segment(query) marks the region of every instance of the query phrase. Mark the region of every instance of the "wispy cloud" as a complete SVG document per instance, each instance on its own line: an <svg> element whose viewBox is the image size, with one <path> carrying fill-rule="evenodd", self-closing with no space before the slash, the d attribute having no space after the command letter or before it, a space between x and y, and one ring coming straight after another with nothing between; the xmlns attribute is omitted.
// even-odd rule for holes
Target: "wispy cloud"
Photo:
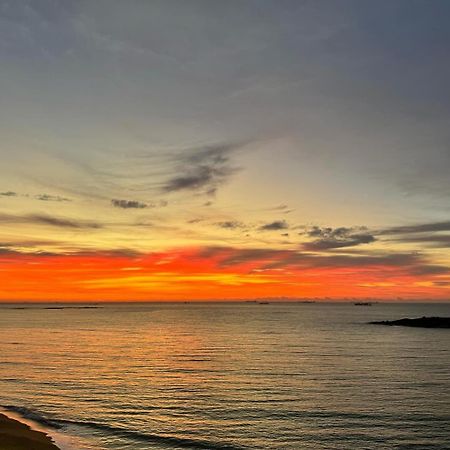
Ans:
<svg viewBox="0 0 450 450"><path fill-rule="evenodd" d="M128 209L140 209L147 208L148 204L142 202L131 200L112 199L111 202L112 205L117 208Z"/></svg>
<svg viewBox="0 0 450 450"><path fill-rule="evenodd" d="M441 222L435 222L420 224L399 226L387 228L380 231L380 234L387 234L385 235L394 234L409 234L416 233L431 232L450 231L450 221L443 221Z"/></svg>
<svg viewBox="0 0 450 450"><path fill-rule="evenodd" d="M405 243L428 244L433 247L440 248L450 248L450 235L428 234L424 235L416 236L412 236L408 235L392 239L392 241L397 242Z"/></svg>
<svg viewBox="0 0 450 450"><path fill-rule="evenodd" d="M86 221L57 217L41 214L30 214L21 216L17 215L4 214L0 214L0 223L12 223L25 224L48 225L62 228L83 229L97 229L102 228L102 225L98 223L90 221Z"/></svg>
<svg viewBox="0 0 450 450"><path fill-rule="evenodd" d="M367 231L366 227L352 227L354 228L344 227L335 228L327 227L323 228L314 226L305 233L310 237L316 238L315 240L303 244L302 249L310 251L322 251L348 247L352 247L364 244L368 244L376 241L375 236Z"/></svg>
<svg viewBox="0 0 450 450"><path fill-rule="evenodd" d="M214 195L219 187L228 181L239 169L231 164L231 153L242 146L242 144L228 143L208 146L197 149L186 150L182 154L178 155L176 167L177 174L171 177L162 187L162 191L168 193L173 192L190 191L210 195Z"/></svg>
<svg viewBox="0 0 450 450"><path fill-rule="evenodd" d="M414 252L374 252L366 254L349 255L335 254L328 255L292 250L281 250L273 248L258 248L248 249L224 247L209 247L200 251L199 256L205 258L212 258L216 261L219 268L238 266L250 266L249 270L300 270L319 269L378 270L382 270L383 276L389 278L391 271L401 271L410 275L419 276L450 274L450 267L434 264L424 255Z"/></svg>
<svg viewBox="0 0 450 450"><path fill-rule="evenodd" d="M266 211L272 211L279 212L283 214L288 214L294 211L294 209L291 209L288 205L284 204L282 204L280 205L268 208L266 208Z"/></svg>
<svg viewBox="0 0 450 450"><path fill-rule="evenodd" d="M4 192L0 192L0 196L7 197L19 197L32 198L40 201L55 202L70 202L71 199L57 195L53 195L45 193L39 194L34 195L26 193L20 193L13 191L6 191Z"/></svg>
<svg viewBox="0 0 450 450"><path fill-rule="evenodd" d="M259 230L264 231L274 231L285 230L289 228L289 226L287 222L283 220L278 220L263 225L259 227Z"/></svg>
<svg viewBox="0 0 450 450"><path fill-rule="evenodd" d="M165 200L160 200L156 202L142 202L134 200L118 199L112 199L111 202L112 206L123 209L133 209L156 208L162 208L167 207L169 203Z"/></svg>
<svg viewBox="0 0 450 450"><path fill-rule="evenodd" d="M36 195L34 198L41 201L56 202L68 202L72 201L68 198L56 195L44 194L38 194L40 195Z"/></svg>
<svg viewBox="0 0 450 450"><path fill-rule="evenodd" d="M221 228L226 229L238 229L245 228L245 226L242 222L236 221L224 221L220 222L217 222L216 225Z"/></svg>
<svg viewBox="0 0 450 450"><path fill-rule="evenodd" d="M442 221L438 222L432 222L419 224L407 225L386 228L379 231L379 235L387 238L390 242L416 244L422 244L437 248L449 248L450 246L450 225L450 221Z"/></svg>

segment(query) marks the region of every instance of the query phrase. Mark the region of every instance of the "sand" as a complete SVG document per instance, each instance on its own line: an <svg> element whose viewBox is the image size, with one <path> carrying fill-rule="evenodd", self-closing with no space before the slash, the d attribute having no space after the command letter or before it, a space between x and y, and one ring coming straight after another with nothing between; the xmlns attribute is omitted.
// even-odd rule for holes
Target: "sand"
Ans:
<svg viewBox="0 0 450 450"><path fill-rule="evenodd" d="M45 433L33 430L27 425L13 419L11 419L0 413L0 450L60 450Z"/></svg>

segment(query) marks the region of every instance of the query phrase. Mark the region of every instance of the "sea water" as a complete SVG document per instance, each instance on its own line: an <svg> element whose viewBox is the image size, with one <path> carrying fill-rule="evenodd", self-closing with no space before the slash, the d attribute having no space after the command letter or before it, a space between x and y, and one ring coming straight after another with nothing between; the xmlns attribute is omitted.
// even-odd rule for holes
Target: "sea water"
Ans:
<svg viewBox="0 0 450 450"><path fill-rule="evenodd" d="M86 308L82 305L0 305L0 406L34 420L51 431L56 430L81 450L201 449L346 449L450 449L450 330L395 327L367 324L373 320L428 316L450 316L450 304L375 304L366 307L347 304L253 302L249 303L179 304L109 304Z"/></svg>

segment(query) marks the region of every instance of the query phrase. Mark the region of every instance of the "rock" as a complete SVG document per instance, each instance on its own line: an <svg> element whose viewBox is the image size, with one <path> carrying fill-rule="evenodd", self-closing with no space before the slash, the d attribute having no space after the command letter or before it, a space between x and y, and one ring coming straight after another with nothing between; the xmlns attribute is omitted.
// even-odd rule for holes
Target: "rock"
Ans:
<svg viewBox="0 0 450 450"><path fill-rule="evenodd" d="M391 326L406 326L410 327L433 328L450 328L450 317L423 317L419 318L403 318L398 320L386 321L376 321L368 322L371 324L375 324Z"/></svg>

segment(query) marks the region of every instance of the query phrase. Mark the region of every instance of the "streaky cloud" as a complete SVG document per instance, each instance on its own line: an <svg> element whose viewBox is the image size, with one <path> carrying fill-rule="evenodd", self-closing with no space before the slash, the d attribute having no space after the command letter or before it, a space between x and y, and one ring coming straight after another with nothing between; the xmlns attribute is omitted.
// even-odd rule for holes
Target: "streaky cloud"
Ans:
<svg viewBox="0 0 450 450"><path fill-rule="evenodd" d="M101 224L90 221L80 221L80 220L57 217L41 214L30 214L22 216L6 214L0 214L0 223L34 224L39 225L48 225L62 228L83 229L99 229L104 227Z"/></svg>
<svg viewBox="0 0 450 450"><path fill-rule="evenodd" d="M187 150L176 156L176 169L177 173L168 180L162 187L162 191L166 193L187 191L200 193L212 196L217 192L218 188L227 182L239 169L231 165L231 153L240 148L243 144L229 143L217 144L194 149Z"/></svg>
<svg viewBox="0 0 450 450"><path fill-rule="evenodd" d="M302 249L310 251L322 251L357 246L363 244L369 244L376 241L376 237L372 234L366 231L366 227L340 227L336 228L326 227L323 228L315 226L306 231L307 236L316 238L315 240L303 244Z"/></svg>
<svg viewBox="0 0 450 450"><path fill-rule="evenodd" d="M199 253L200 258L213 258L217 263L218 268L226 268L234 266L250 266L252 270L278 270L291 269L296 270L325 269L378 270L382 269L385 277L389 277L392 270L401 271L413 276L430 276L450 273L450 266L432 264L429 258L417 252L375 252L351 255L343 254L334 254L328 255L292 250L285 250L273 248L253 248L247 249L231 247L205 247Z"/></svg>
<svg viewBox="0 0 450 450"><path fill-rule="evenodd" d="M38 194L40 195L36 195L34 198L41 201L56 202L68 202L72 201L68 198L60 196L47 194Z"/></svg>
<svg viewBox="0 0 450 450"><path fill-rule="evenodd" d="M420 224L392 227L381 230L379 234L387 235L392 234L408 234L428 232L433 232L450 231L450 221L442 221L440 222L435 222Z"/></svg>
<svg viewBox="0 0 450 450"><path fill-rule="evenodd" d="M140 209L147 208L149 205L145 203L137 201L131 200L115 199L111 199L111 203L114 207L124 209Z"/></svg>
<svg viewBox="0 0 450 450"><path fill-rule="evenodd" d="M217 222L216 225L221 228L224 229L240 229L245 227L245 226L242 222L236 221L224 221L220 222Z"/></svg>
<svg viewBox="0 0 450 450"><path fill-rule="evenodd" d="M413 236L408 235L396 238L390 241L401 243L407 243L428 244L432 247L439 248L446 248L450 247L450 235L430 234L425 235Z"/></svg>
<svg viewBox="0 0 450 450"><path fill-rule="evenodd" d="M263 225L259 227L259 230L264 231L274 231L285 230L289 228L289 227L288 223L284 220L278 220Z"/></svg>

